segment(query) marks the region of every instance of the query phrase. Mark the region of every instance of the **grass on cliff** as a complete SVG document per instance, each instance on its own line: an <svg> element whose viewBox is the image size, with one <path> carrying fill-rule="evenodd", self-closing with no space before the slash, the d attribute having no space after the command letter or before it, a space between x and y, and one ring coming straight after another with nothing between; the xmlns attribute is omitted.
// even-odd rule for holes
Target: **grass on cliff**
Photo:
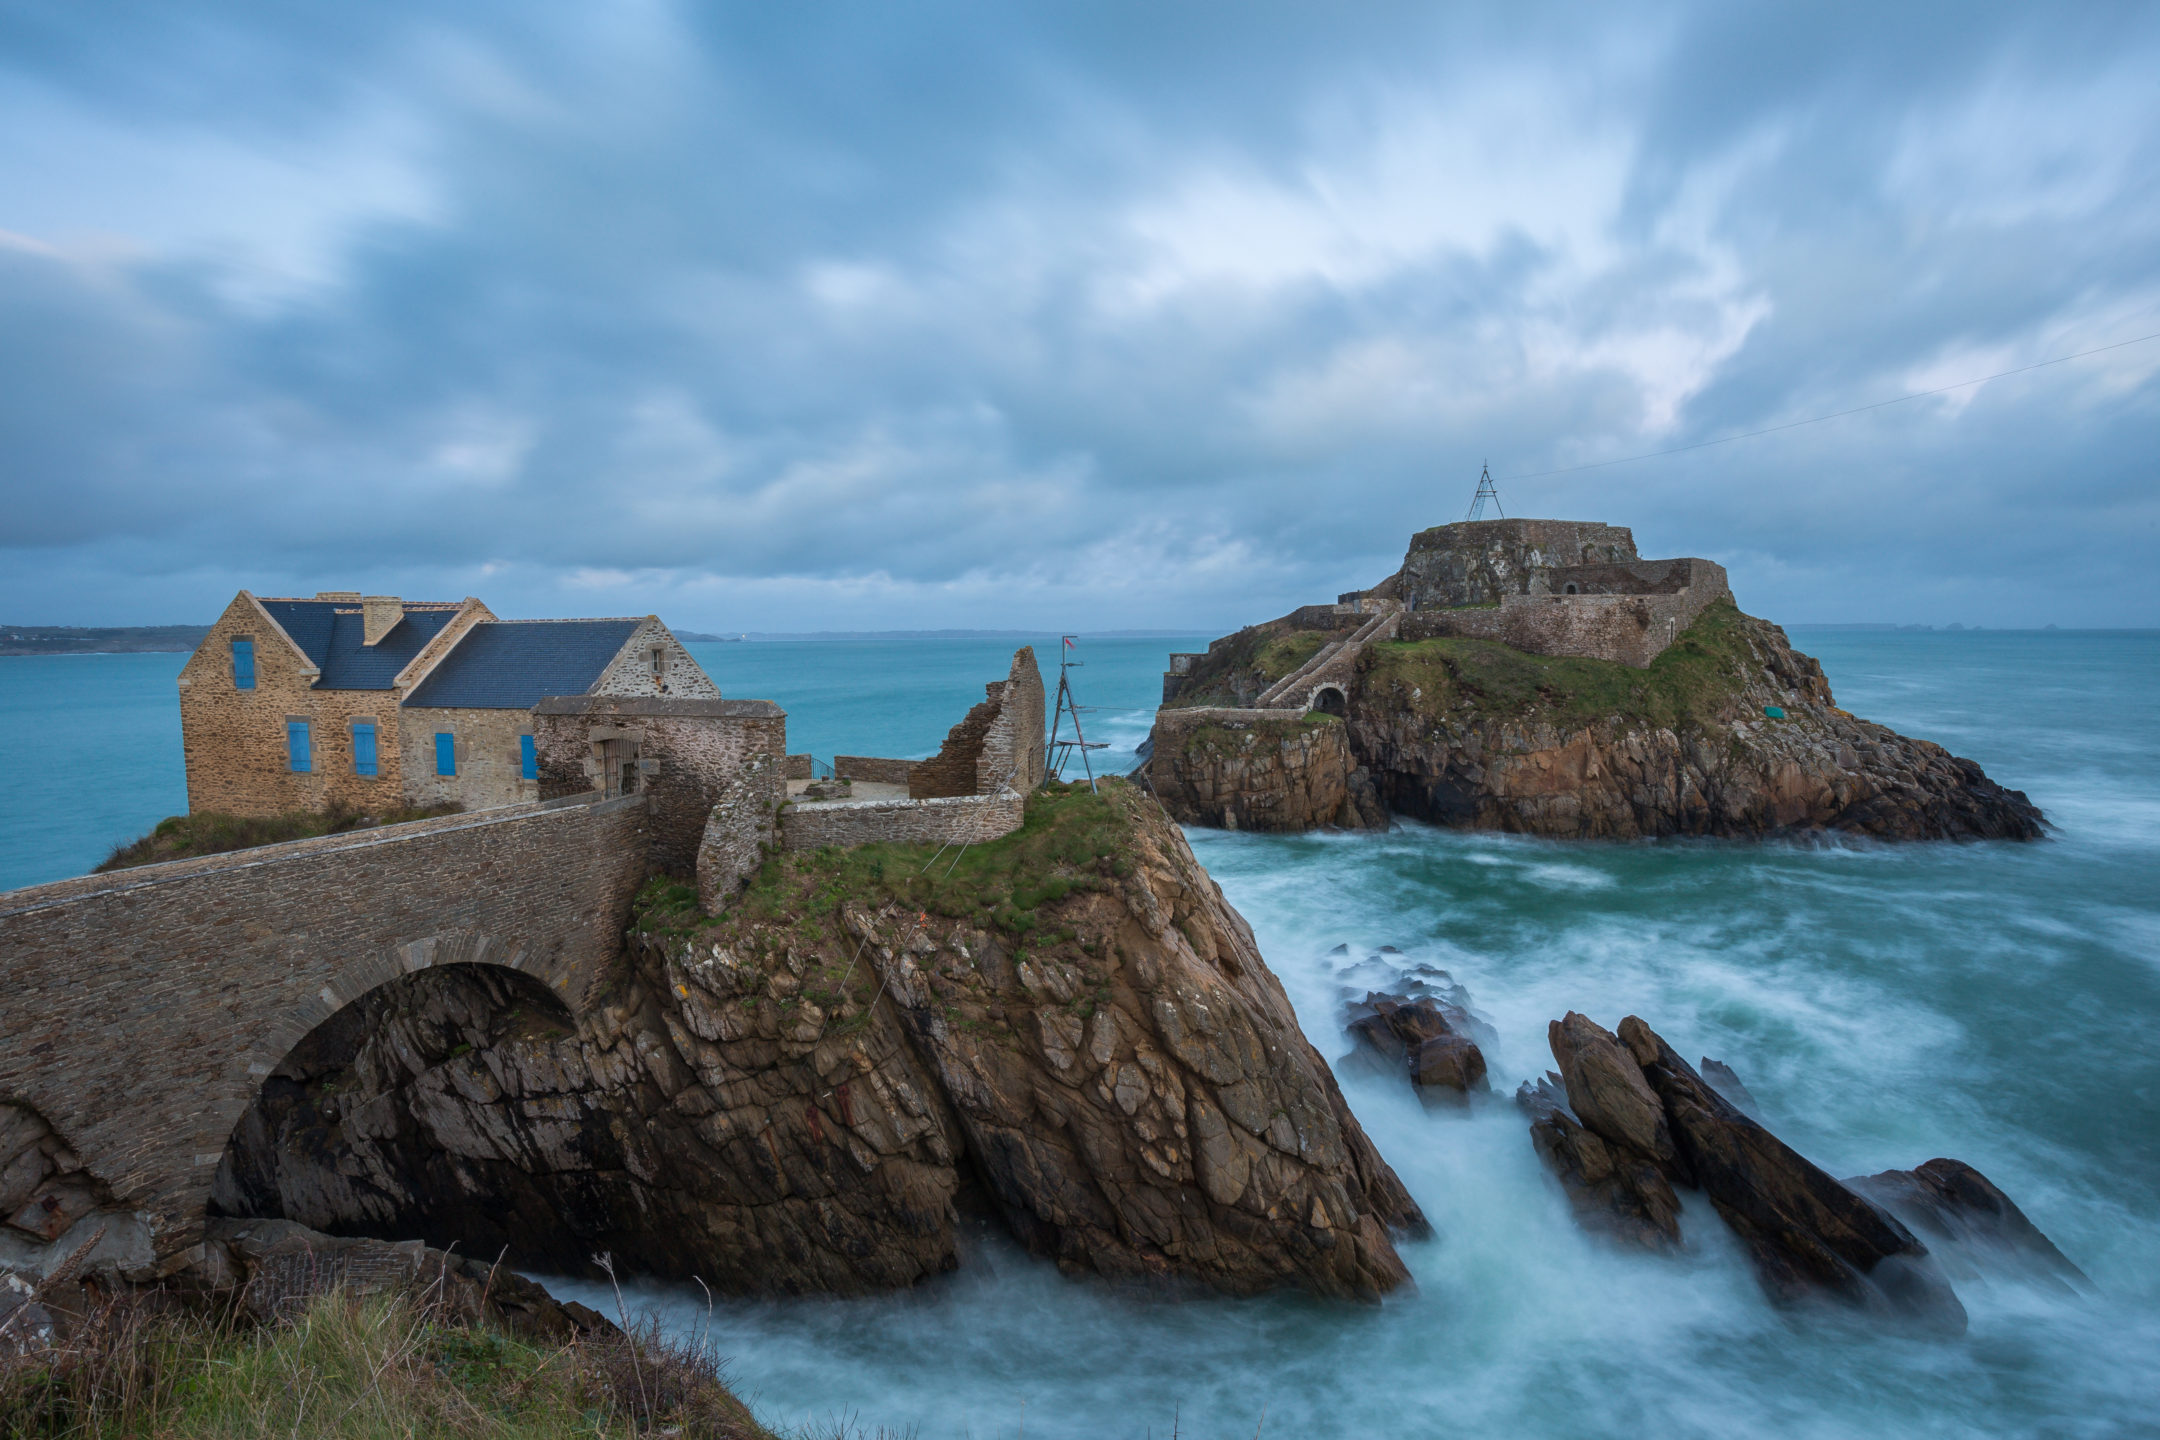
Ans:
<svg viewBox="0 0 2160 1440"><path fill-rule="evenodd" d="M387 1440L391 1437L453 1437L457 1440L620 1440L666 1434L685 1440L773 1440L729 1389L709 1351L663 1339L651 1325L634 1335L548 1343L524 1339L497 1328L443 1321L401 1296L320 1295L294 1322L260 1325L118 1303L83 1323L56 1348L18 1356L0 1351L0 1435L92 1440L155 1436L159 1440Z"/></svg>
<svg viewBox="0 0 2160 1440"><path fill-rule="evenodd" d="M883 844L773 853L737 901L716 918L702 915L692 886L665 877L649 882L638 898L634 927L644 932L791 927L811 946L826 942L851 950L856 942L844 938L839 911L844 904L961 919L1001 936L1020 959L1027 948L1074 942L1078 937L1049 919L1041 908L1077 892L1115 889L1135 868L1135 806L1152 803L1120 779L1104 779L1097 795L1085 785L1052 781L1029 797L1023 828L997 840L963 847Z"/></svg>
<svg viewBox="0 0 2160 1440"><path fill-rule="evenodd" d="M1176 708L1211 705L1236 707L1247 703L1267 686L1296 671L1337 635L1331 631L1289 629L1281 620L1249 627L1226 639L1196 664L1172 705ZM1241 699L1239 681L1246 692Z"/></svg>
<svg viewBox="0 0 2160 1440"><path fill-rule="evenodd" d="M1646 670L1595 659L1534 655L1491 641L1457 636L1369 646L1369 664L1360 684L1365 701L1434 718L1466 715L1507 720L1541 719L1572 728L1617 715L1673 729L1710 724L1731 707L1761 669L1747 636L1748 619L1729 600L1712 603Z"/></svg>
<svg viewBox="0 0 2160 1440"><path fill-rule="evenodd" d="M449 815L461 812L464 807L454 803L429 807L363 811L335 802L323 811L296 811L269 817L245 817L210 811L166 818L145 835L115 847L93 874L164 862Z"/></svg>

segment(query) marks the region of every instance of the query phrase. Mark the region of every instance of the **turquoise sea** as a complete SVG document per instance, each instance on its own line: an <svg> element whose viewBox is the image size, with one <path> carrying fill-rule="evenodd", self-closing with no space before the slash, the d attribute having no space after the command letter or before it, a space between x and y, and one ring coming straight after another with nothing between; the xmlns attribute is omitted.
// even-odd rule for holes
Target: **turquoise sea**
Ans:
<svg viewBox="0 0 2160 1440"><path fill-rule="evenodd" d="M1858 1174L1953 1155L1985 1170L2094 1278L2095 1293L2072 1301L2009 1281L1959 1284L1973 1325L1956 1341L1891 1334L1845 1312L1773 1311L1707 1206L1688 1211L1691 1252L1675 1260L1615 1254L1579 1234L1507 1103L1429 1114L1392 1082L1346 1071L1349 1100L1435 1222L1435 1238L1407 1247L1417 1291L1365 1309L1292 1298L1160 1300L1066 1278L992 1234L974 1236L961 1272L903 1295L856 1301L724 1302L709 1316L693 1288L643 1285L634 1294L679 1326L711 1331L764 1418L785 1426L848 1420L936 1437L1275 1436L2139 1436L2160 1432L2160 918L2160 633L1798 631L1794 640L1823 661L1842 705L1940 742L2032 796L2056 827L2041 844L1889 847L1862 843L1567 844L1401 826L1387 835L1263 836L1192 832L1196 851L1253 925L1316 1045L1343 1054L1342 1001L1423 965L1448 969L1499 1029L1492 1078L1501 1094L1546 1067L1545 1022L1572 1007L1609 1024L1640 1013L1686 1055L1724 1058L1743 1076L1773 1130L1835 1174ZM0 659L0 885L71 875L181 803L172 680L180 656ZM727 694L780 700L798 751L924 755L1005 665L1011 641L893 640L696 646ZM1084 641L1077 682L1116 769L1144 733L1170 640Z"/></svg>

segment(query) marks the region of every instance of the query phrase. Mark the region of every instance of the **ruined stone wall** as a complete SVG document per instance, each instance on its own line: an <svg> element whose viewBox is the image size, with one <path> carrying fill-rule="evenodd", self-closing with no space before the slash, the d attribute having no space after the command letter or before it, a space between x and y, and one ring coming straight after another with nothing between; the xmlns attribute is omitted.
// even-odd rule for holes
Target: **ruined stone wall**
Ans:
<svg viewBox="0 0 2160 1440"><path fill-rule="evenodd" d="M986 685L986 696L951 731L936 757L914 764L909 774L910 797L919 799L994 793L1008 783L1025 795L1040 785L1043 778L1046 708L1044 688L1031 646L1019 649L1005 680Z"/></svg>
<svg viewBox="0 0 2160 1440"><path fill-rule="evenodd" d="M828 845L845 848L873 842L936 845L986 842L1017 830L1025 820L1025 795L1009 788L997 794L898 800L841 801L790 805L781 814L782 841L787 849L814 849Z"/></svg>
<svg viewBox="0 0 2160 1440"><path fill-rule="evenodd" d="M0 1092L43 1116L90 1176L128 1208L146 1211L157 1254L178 1264L200 1237L203 1204L232 1128L271 1072L300 1039L351 1001L395 976L446 963L502 964L540 979L575 1010L617 957L632 897L647 874L645 801L635 796L622 802L540 804L364 831L115 872L0 894L0 954L7 956L7 984L0 988Z"/></svg>
<svg viewBox="0 0 2160 1440"><path fill-rule="evenodd" d="M761 772L775 808L784 797L786 713L771 701L583 696L545 700L533 713L543 796L605 788L597 736L631 747L639 760L654 762L640 773L639 788L651 801L652 861L657 867L685 877L693 873L710 810L752 755L772 756L773 766Z"/></svg>
<svg viewBox="0 0 2160 1440"><path fill-rule="evenodd" d="M702 832L694 864L701 908L714 915L758 872L769 850L777 845L778 806L784 794L784 780L778 777L785 760L766 751L751 753L723 785L710 810Z"/></svg>
<svg viewBox="0 0 2160 1440"><path fill-rule="evenodd" d="M832 762L834 777L838 779L904 785L909 783L912 770L918 762L900 759L853 756L835 756Z"/></svg>
<svg viewBox="0 0 2160 1440"><path fill-rule="evenodd" d="M311 690L319 673L250 596L235 598L182 670L178 680L189 809L257 817L324 807L335 799L362 811L392 808L403 802L397 697L390 691ZM377 775L368 777L355 774L351 726L358 719L377 725ZM304 719L310 723L311 770L294 773L288 763L287 719ZM239 690L232 681L231 642L243 638L253 641L256 685L252 690Z"/></svg>
<svg viewBox="0 0 2160 1440"><path fill-rule="evenodd" d="M541 799L539 781L523 779L521 737L533 733L533 714L528 710L430 707L399 708L396 717L401 752L407 757L402 790L407 803L419 808L454 802L471 811ZM439 776L436 735L446 732L455 735L455 775Z"/></svg>

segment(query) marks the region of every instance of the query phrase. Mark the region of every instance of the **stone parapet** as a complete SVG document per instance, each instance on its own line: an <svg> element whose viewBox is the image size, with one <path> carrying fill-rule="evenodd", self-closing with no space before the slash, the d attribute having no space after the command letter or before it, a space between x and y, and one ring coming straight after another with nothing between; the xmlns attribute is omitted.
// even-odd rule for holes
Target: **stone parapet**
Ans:
<svg viewBox="0 0 2160 1440"><path fill-rule="evenodd" d="M795 850L814 849L829 845L845 848L873 842L900 844L960 844L990 841L1019 829L1025 818L1026 796L1009 787L995 794L899 800L834 801L791 805L780 813L784 848Z"/></svg>
<svg viewBox="0 0 2160 1440"><path fill-rule="evenodd" d="M869 782L908 785L911 771L918 762L902 759L854 756L835 756L832 762L834 778L842 780L859 780Z"/></svg>
<svg viewBox="0 0 2160 1440"><path fill-rule="evenodd" d="M1398 637L1407 640L1459 636L1492 640L1529 653L1602 659L1644 669L1715 600L1731 598L1722 567L1696 560L1698 583L1674 592L1642 594L1570 594L1509 596L1498 606L1419 611L1404 615Z"/></svg>

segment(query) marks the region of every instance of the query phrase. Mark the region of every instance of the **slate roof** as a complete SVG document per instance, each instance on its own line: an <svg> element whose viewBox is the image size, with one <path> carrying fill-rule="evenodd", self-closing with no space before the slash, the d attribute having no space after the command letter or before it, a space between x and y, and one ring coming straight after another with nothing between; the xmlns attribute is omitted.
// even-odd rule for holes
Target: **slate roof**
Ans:
<svg viewBox="0 0 2160 1440"><path fill-rule="evenodd" d="M323 690L389 690L395 677L458 612L456 607L406 609L402 620L372 648L364 644L364 618L355 602L271 599L259 601L322 673L312 688Z"/></svg>
<svg viewBox="0 0 2160 1440"><path fill-rule="evenodd" d="M435 708L530 709L545 697L585 695L642 622L634 619L483 622L472 627L404 702L405 706Z"/></svg>

